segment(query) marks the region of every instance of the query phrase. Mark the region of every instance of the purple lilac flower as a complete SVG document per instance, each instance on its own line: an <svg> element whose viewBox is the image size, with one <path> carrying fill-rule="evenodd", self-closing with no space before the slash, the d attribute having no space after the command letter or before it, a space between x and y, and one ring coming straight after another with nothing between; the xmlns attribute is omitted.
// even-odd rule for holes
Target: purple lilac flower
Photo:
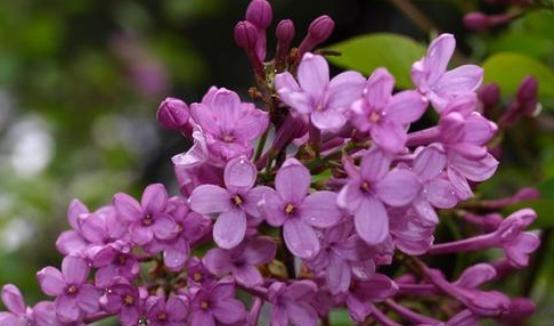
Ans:
<svg viewBox="0 0 554 326"><path fill-rule="evenodd" d="M352 115L350 119L351 123L359 130L363 132L369 132L373 141L384 150L393 153L398 153L403 149L407 139L407 126L411 123L419 119L424 112L427 106L427 100L416 91L405 91L392 95L394 84L394 78L385 68L379 68L373 72L369 78L362 94L362 98L354 102L351 109Z"/></svg>
<svg viewBox="0 0 554 326"><path fill-rule="evenodd" d="M361 96L365 82L363 76L356 72L350 71L342 73L330 80L328 63L322 56L306 53L298 67L298 83L288 71L275 76L275 87L282 101L291 107L300 114L310 115L311 123L320 130L339 130L346 122L345 113L353 102Z"/></svg>
<svg viewBox="0 0 554 326"><path fill-rule="evenodd" d="M348 158L343 160L345 169L349 177L349 181L342 189L338 195L337 200L338 205L354 215L354 224L358 235L370 245L378 244L386 239L389 234L389 218L385 204L397 207L408 205L419 193L420 185L415 175L406 169L397 168L390 171L391 159L379 149L373 148L362 157L360 168L356 168Z"/></svg>
<svg viewBox="0 0 554 326"><path fill-rule="evenodd" d="M24 326L28 325L45 326L54 326L58 324L56 317L55 308L52 302L43 301L39 302L33 307L27 307L21 293L17 287L11 284L7 284L2 288L1 299L8 311L6 312L0 312L0 325L5 326Z"/></svg>
<svg viewBox="0 0 554 326"><path fill-rule="evenodd" d="M276 227L283 226L284 239L288 249L295 255L302 258L312 258L319 252L320 246L317 236L313 228L327 228L336 224L342 218L342 213L336 205L336 193L328 191L318 191L308 195L311 179L308 169L295 159L289 158L284 163L277 173L275 179L275 191L270 191L265 193L262 204L267 222L271 225Z"/></svg>
<svg viewBox="0 0 554 326"><path fill-rule="evenodd" d="M71 322L80 320L86 313L92 313L97 311L99 307L98 300L100 296L99 292L93 285L88 283L87 280L90 269L87 263L84 259L74 256L66 256L62 262L62 272L53 267L46 267L37 273L37 277L43 292L50 296L55 296L56 313L59 319L64 322Z"/></svg>
<svg viewBox="0 0 554 326"><path fill-rule="evenodd" d="M317 313L312 305L317 289L317 285L313 282L306 279L301 281L295 281L288 285L281 282L276 282L272 283L268 290L268 301L272 304L271 321L271 325L276 326L286 326L290 324L297 326L313 326L317 325Z"/></svg>
<svg viewBox="0 0 554 326"><path fill-rule="evenodd" d="M193 296L190 306L190 311L188 323L192 326L214 326L219 323L226 324L230 324L237 323L245 318L245 309L243 303L234 298L235 290L233 283L227 282L219 282L219 283L197 289Z"/></svg>
<svg viewBox="0 0 554 326"><path fill-rule="evenodd" d="M102 307L108 312L112 314L118 314L120 323L124 326L132 326L136 325L143 314L143 302L147 295L146 291L139 289L125 281L116 280L117 284L112 285L99 300Z"/></svg>
<svg viewBox="0 0 554 326"><path fill-rule="evenodd" d="M326 284L331 293L335 294L346 291L350 287L352 276L361 279L370 278L375 271L375 263L372 258L375 252L374 248L369 247L359 236L353 233L354 229L352 223L345 222L325 230L322 233L321 249L318 255L311 260L305 262L312 270L322 273L326 280Z"/></svg>
<svg viewBox="0 0 554 326"><path fill-rule="evenodd" d="M191 257L187 262L187 283L193 287L208 287L212 284L216 282L216 279L205 266L202 261L196 257Z"/></svg>
<svg viewBox="0 0 554 326"><path fill-rule="evenodd" d="M449 100L453 97L474 92L480 86L483 76L483 69L474 65L464 65L456 68L450 71L446 71L448 63L453 55L456 43L452 34L440 34L430 45L425 56L420 60L413 64L411 74L412 79L418 90L427 97L437 111L441 112Z"/></svg>
<svg viewBox="0 0 554 326"><path fill-rule="evenodd" d="M87 248L87 242L81 234L80 231L80 226L78 221L81 214L88 214L90 210L80 201L74 198L68 207L67 214L67 218L70 225L71 229L61 233L56 241L56 247L60 253L65 255L72 254L80 254Z"/></svg>
<svg viewBox="0 0 554 326"><path fill-rule="evenodd" d="M166 301L164 297L158 296L151 296L146 300L145 305L146 316L148 321L148 325L155 326L173 326L184 325L187 317L188 305L188 298L184 297L172 295Z"/></svg>
<svg viewBox="0 0 554 326"><path fill-rule="evenodd" d="M258 204L264 193L270 188L261 186L253 188L256 180L257 171L254 165L245 157L239 157L232 160L226 165L224 173L224 180L226 188L215 185L201 185L194 190L189 198L190 207L195 211L202 214L219 214L213 228L213 236L214 240L218 246L225 249L229 249L238 245L244 238L247 227L247 215L256 218L260 218L260 213L258 210Z"/></svg>
<svg viewBox="0 0 554 326"><path fill-rule="evenodd" d="M132 241L139 245L145 245L151 242L155 238L159 240L167 240L175 237L178 232L178 227L174 220L167 214L164 211L166 207L168 199L168 195L165 187L161 184L151 184L144 191L140 203L127 194L121 193L114 195L113 204L121 217L130 222L129 230Z"/></svg>
<svg viewBox="0 0 554 326"><path fill-rule="evenodd" d="M140 266L138 260L130 251L130 247L126 245L122 246L116 243L104 246L91 257L92 266L98 269L95 274L95 285L100 288L105 288L111 285L117 277L122 277L130 281L134 280L140 272Z"/></svg>
<svg viewBox="0 0 554 326"><path fill-rule="evenodd" d="M376 273L370 280L358 281L352 283L350 290L346 295L345 301L351 318L355 321L360 323L365 321L365 319L373 312L373 303L382 301L394 295L398 290L397 284L385 275Z"/></svg>
<svg viewBox="0 0 554 326"><path fill-rule="evenodd" d="M250 157L253 151L252 141L258 137L267 129L269 121L267 113L257 109L252 103L241 102L237 94L224 88L219 88L212 87L204 97L201 103L194 103L190 106L192 118L203 139L204 145L197 149L205 151L203 155L220 164L224 163L233 158L243 155ZM190 152L173 157L173 162L177 165L190 161Z"/></svg>
<svg viewBox="0 0 554 326"><path fill-rule="evenodd" d="M236 281L240 284L249 287L254 287L263 283L263 278L256 265L266 264L272 261L275 256L276 250L276 245L270 238L264 237L258 237L245 242L230 250L215 248L208 251L203 259L204 264L209 271L215 275L220 276L231 273Z"/></svg>
<svg viewBox="0 0 554 326"><path fill-rule="evenodd" d="M436 227L436 223L430 223L419 216L421 215L413 209L407 209L403 208L401 209L389 210L390 224L390 231L395 247L406 254L413 255L421 255L427 252L432 245L434 240L434 232Z"/></svg>
<svg viewBox="0 0 554 326"><path fill-rule="evenodd" d="M266 53L266 30L271 23L273 14L271 6L269 2L265 0L252 0L249 5L246 11L245 19L249 22L253 24L257 29L258 35L255 48L257 57L261 61L265 60Z"/></svg>

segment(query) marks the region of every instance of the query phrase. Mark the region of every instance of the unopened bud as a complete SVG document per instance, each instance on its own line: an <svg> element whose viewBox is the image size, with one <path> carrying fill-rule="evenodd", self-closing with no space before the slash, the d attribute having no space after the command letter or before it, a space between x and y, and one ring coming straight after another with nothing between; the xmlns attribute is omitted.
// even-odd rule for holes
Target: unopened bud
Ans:
<svg viewBox="0 0 554 326"><path fill-rule="evenodd" d="M478 95L479 99L485 108L492 108L496 106L500 98L500 90L497 84L493 83L489 83L481 87L479 91L478 90Z"/></svg>
<svg viewBox="0 0 554 326"><path fill-rule="evenodd" d="M467 14L466 14L463 19L464 25L468 28L477 31L481 31L486 29L490 27L490 23L489 18L488 16L480 12L472 12Z"/></svg>
<svg viewBox="0 0 554 326"><path fill-rule="evenodd" d="M289 19L284 19L286 20L281 20L278 24L276 30L276 36L279 42L285 43L289 44L291 42L295 35L295 30L294 23Z"/></svg>
<svg viewBox="0 0 554 326"><path fill-rule="evenodd" d="M513 197L514 201L516 202L530 200L534 200L540 198L540 193L538 189L531 187L524 187L519 190Z"/></svg>
<svg viewBox="0 0 554 326"><path fill-rule="evenodd" d="M302 42L299 47L299 53L300 57L306 52L310 51L323 42L329 38L332 33L334 29L335 25L334 21L328 15L324 15L317 18L310 24L308 29L308 33Z"/></svg>
<svg viewBox="0 0 554 326"><path fill-rule="evenodd" d="M271 6L269 2L265 0L252 0L249 5L246 12L246 17L245 15L246 20L253 24L257 27L264 30L268 28L271 23L272 19L272 15L273 15Z"/></svg>
<svg viewBox="0 0 554 326"><path fill-rule="evenodd" d="M183 127L187 124L189 117L189 109L186 103L179 99L169 97L162 101L158 109L157 114L157 118L160 124L166 128L171 129L179 129Z"/></svg>
<svg viewBox="0 0 554 326"><path fill-rule="evenodd" d="M258 36L258 32L256 27L251 23L247 21L240 21L235 25L234 32L234 36L236 44L240 47L244 49L248 52L255 49Z"/></svg>
<svg viewBox="0 0 554 326"><path fill-rule="evenodd" d="M522 82L519 87L517 93L517 101L523 113L527 115L532 115L537 107L538 97L538 83L536 79L531 76L527 76Z"/></svg>

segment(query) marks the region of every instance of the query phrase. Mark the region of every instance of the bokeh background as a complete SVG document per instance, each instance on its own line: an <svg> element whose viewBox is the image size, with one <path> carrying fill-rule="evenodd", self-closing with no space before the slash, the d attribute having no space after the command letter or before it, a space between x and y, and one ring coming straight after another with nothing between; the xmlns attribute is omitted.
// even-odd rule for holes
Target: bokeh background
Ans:
<svg viewBox="0 0 554 326"><path fill-rule="evenodd" d="M211 84L235 89L245 97L252 80L247 60L233 42L232 27L244 14L248 0L129 0L107 1L79 0L0 0L0 284L15 283L26 293L28 301L35 302L40 296L34 273L42 266L60 263L54 244L59 231L67 228L65 210L71 198L79 198L92 208L110 201L112 194L122 190L136 195L149 182L163 182L177 192L169 157L185 150L189 144L185 139L158 126L155 115L158 104L166 96L180 97L189 102L198 101ZM508 104L513 98L522 73L510 76L512 69L539 75L542 112L538 117L521 119L504 137L503 156L498 174L480 188L480 197L491 198L510 194L525 185L540 187L542 199L531 203L541 213L537 225L545 228L542 247L529 269L499 285L511 293L530 293L540 305L532 325L551 325L554 317L554 245L550 235L554 226L554 38L554 18L549 1L538 1L535 9L502 4L510 1L459 1L273 0L274 17L294 19L297 31L296 41L300 41L310 21L321 14L328 14L336 20L336 31L326 45L333 44L358 35L382 32L402 34L424 44L437 31L455 33L462 60L480 63L501 52L517 53L528 58L527 65L516 62L508 69L500 69L503 101ZM488 13L523 12L509 23L484 32L469 31L462 22L463 14L479 9ZM270 31L268 44L273 52L273 35ZM446 270L452 262L444 262Z"/></svg>

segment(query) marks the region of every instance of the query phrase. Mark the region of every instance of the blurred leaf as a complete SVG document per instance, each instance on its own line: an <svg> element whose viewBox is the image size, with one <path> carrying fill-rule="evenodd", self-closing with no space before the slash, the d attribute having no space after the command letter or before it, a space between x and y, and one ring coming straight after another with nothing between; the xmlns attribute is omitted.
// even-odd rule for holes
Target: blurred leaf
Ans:
<svg viewBox="0 0 554 326"><path fill-rule="evenodd" d="M539 95L542 97L554 97L554 73L546 66L534 59L525 55L514 53L505 52L496 54L488 58L482 65L485 71L485 81L498 83L503 92L510 94L515 93L520 83L525 76L532 75L539 81Z"/></svg>
<svg viewBox="0 0 554 326"><path fill-rule="evenodd" d="M408 88L412 86L409 74L411 65L425 54L425 47L419 44L407 37L399 35L387 33L380 33L376 34L370 34L353 38L337 44L329 46L329 49L341 52L341 56L329 57L329 59L332 63L345 68L357 70L367 75L371 74L377 67L386 67L395 78L397 87L402 88Z"/></svg>
<svg viewBox="0 0 554 326"><path fill-rule="evenodd" d="M349 315L347 311L343 309L341 310L335 310L331 311L329 318L330 318L330 323L331 325L340 326L349 326L354 325L354 324L349 317Z"/></svg>
<svg viewBox="0 0 554 326"><path fill-rule="evenodd" d="M509 207L506 210L507 213L511 213L520 209L525 208L530 208L534 209L538 217L533 224L531 228L549 228L554 227L554 199L539 199L533 200L523 201Z"/></svg>
<svg viewBox="0 0 554 326"><path fill-rule="evenodd" d="M490 51L493 52L515 52L528 55L540 59L546 59L554 53L554 39L551 37L530 33L517 31L519 32L509 32L502 34L498 37L489 41Z"/></svg>

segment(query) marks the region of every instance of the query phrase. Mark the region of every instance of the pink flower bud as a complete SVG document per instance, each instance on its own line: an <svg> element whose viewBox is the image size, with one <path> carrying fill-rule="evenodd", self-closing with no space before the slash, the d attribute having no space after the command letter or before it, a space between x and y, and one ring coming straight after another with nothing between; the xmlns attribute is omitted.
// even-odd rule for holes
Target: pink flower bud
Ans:
<svg viewBox="0 0 554 326"><path fill-rule="evenodd" d="M537 105L538 99L538 83L536 79L531 76L527 76L522 82L519 87L517 93L517 101L520 107L520 109L524 114L531 115L535 110Z"/></svg>
<svg viewBox="0 0 554 326"><path fill-rule="evenodd" d="M241 21L236 24L234 30L234 36L236 44L240 47L248 51L255 49L258 36L258 32L256 27L251 23L247 21Z"/></svg>
<svg viewBox="0 0 554 326"><path fill-rule="evenodd" d="M189 117L189 109L186 103L179 99L169 97L162 101L159 107L157 114L157 118L161 125L169 129L179 129L183 127L187 124Z"/></svg>
<svg viewBox="0 0 554 326"><path fill-rule="evenodd" d="M466 14L463 19L464 25L468 28L477 31L481 31L486 29L490 27L490 23L489 18L488 16L480 12L472 12L467 14Z"/></svg>
<svg viewBox="0 0 554 326"><path fill-rule="evenodd" d="M249 5L247 9L245 19L259 28L264 30L268 28L272 20L272 10L271 6L269 2L265 0L252 0Z"/></svg>
<svg viewBox="0 0 554 326"><path fill-rule="evenodd" d="M281 20L277 26L276 31L276 36L279 42L285 43L288 44L291 42L295 35L295 30L294 23L289 19L284 19L286 20Z"/></svg>
<svg viewBox="0 0 554 326"><path fill-rule="evenodd" d="M485 108L491 108L495 106L498 102L500 98L500 90L497 84L493 83L492 83L482 86L481 88L478 92L478 95L479 99L482 103Z"/></svg>
<svg viewBox="0 0 554 326"><path fill-rule="evenodd" d="M302 42L299 47L299 53L301 57L305 53L310 51L323 42L329 38L332 33L334 29L335 25L334 21L330 17L326 15L322 15L314 20L309 26L308 33Z"/></svg>

